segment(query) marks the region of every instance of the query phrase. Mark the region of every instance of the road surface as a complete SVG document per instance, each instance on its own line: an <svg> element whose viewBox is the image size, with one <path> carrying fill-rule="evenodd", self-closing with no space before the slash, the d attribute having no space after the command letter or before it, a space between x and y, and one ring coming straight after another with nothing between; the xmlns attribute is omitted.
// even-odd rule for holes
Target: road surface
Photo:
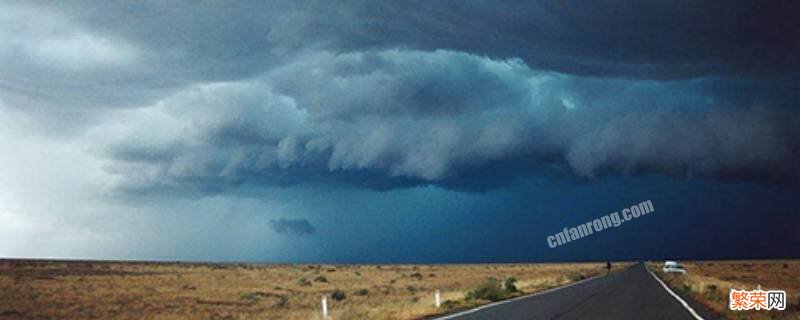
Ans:
<svg viewBox="0 0 800 320"><path fill-rule="evenodd" d="M696 317L663 287L645 268L643 264L639 264L626 270L606 276L591 279L569 286L534 295L518 298L512 301L508 301L439 318L436 320L519 320L542 319L611 319L615 320L636 319L660 319L679 320L714 319L701 307L695 303L687 301L698 317Z"/></svg>

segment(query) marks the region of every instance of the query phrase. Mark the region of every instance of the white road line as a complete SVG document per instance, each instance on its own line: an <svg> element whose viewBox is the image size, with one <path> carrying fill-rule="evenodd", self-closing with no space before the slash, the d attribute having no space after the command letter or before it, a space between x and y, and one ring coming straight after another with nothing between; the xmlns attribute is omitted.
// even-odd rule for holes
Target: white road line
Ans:
<svg viewBox="0 0 800 320"><path fill-rule="evenodd" d="M693 317L698 320L705 320L701 316L697 314L695 310L685 301L674 292L659 278L651 271L645 265L645 267L650 275L661 284L662 287L675 298L678 302L682 304L685 309L690 312Z"/></svg>
<svg viewBox="0 0 800 320"><path fill-rule="evenodd" d="M606 275L599 275L597 276L581 280L567 285L554 288L510 299L502 301L492 303L484 305L468 310L445 316L439 318L435 318L431 320L445 320L452 319L469 314L474 313L481 310L509 303L516 301L521 300L556 291L573 286L583 283L601 278Z"/></svg>

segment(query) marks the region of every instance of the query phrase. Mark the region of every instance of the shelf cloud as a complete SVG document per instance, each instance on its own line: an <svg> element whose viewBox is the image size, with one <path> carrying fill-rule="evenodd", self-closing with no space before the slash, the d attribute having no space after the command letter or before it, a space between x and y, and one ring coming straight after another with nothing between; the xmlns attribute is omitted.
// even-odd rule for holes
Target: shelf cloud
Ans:
<svg viewBox="0 0 800 320"><path fill-rule="evenodd" d="M0 151L7 156L0 158L0 215L13 222L3 229L7 239L54 239L31 241L0 241L0 254L45 248L60 252L58 244L84 241L71 247L89 248L94 243L134 243L140 233L171 243L192 243L192 232L208 233L232 215L238 219L225 234L230 249L254 235L275 246L247 251L254 256L288 257L279 240L286 234L303 235L293 245L306 245L317 238L355 239L356 230L372 240L388 239L401 218L420 210L419 222L474 209L440 204L441 210L415 207L434 198L484 206L500 220L521 216L502 212L518 200L497 204L528 187L546 195L533 181L542 181L554 190L611 185L608 190L626 190L627 181L649 181L677 193L693 185L746 186L745 191L796 190L800 177L800 37L798 1L625 1L586 3L465 1L458 4L426 1L242 1L234 3L161 2L107 3L11 0L0 3ZM359 217L384 227L343 227L329 216ZM408 203L386 204L376 196L403 198ZM116 224L134 230L117 234L105 227ZM170 220L175 234L160 229L162 220ZM568 205L561 204L551 211L572 211ZM125 252L125 244L103 252ZM415 225L405 232L426 230ZM771 211L784 212L788 204Z"/></svg>
<svg viewBox="0 0 800 320"><path fill-rule="evenodd" d="M450 51L427 52L391 50L337 55L325 53L280 67L255 79L192 86L143 109L128 111L124 122L97 128L98 140L108 139L104 155L112 161L109 170L128 176L122 187L136 189L171 187L203 189L203 184L235 186L241 184L289 185L305 182L341 182L379 189L431 184L459 189L459 184L473 185L472 174L499 163L520 163L519 175L531 175L546 168L590 180L605 175L663 174L677 177L770 182L797 182L800 119L797 112L767 105L721 106L714 95L703 94L705 88L725 84L725 79L707 79L661 85L630 80L605 81L531 69L520 60L500 60ZM370 185L376 179L385 183Z"/></svg>

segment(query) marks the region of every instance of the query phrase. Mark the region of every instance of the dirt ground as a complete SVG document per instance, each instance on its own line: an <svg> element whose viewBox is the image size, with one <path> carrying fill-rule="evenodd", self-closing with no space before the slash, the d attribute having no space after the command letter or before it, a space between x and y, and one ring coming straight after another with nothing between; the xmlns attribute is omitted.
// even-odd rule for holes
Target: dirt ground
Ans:
<svg viewBox="0 0 800 320"><path fill-rule="evenodd" d="M480 304L487 301L465 299L465 292L490 276L499 279L515 276L520 293L528 293L566 284L583 278L605 273L605 263L565 264L487 264L465 265L307 265L99 262L23 260L0 260L0 319L278 319L321 319L320 302L322 295L328 295L331 319L418 319ZM443 307L437 309L434 305L434 292L441 290ZM624 264L615 264L617 270Z"/></svg>
<svg viewBox="0 0 800 320"><path fill-rule="evenodd" d="M800 319L800 260L749 260L747 261L704 261L682 262L688 272L686 275L664 274L660 272L661 264L653 263L648 265L673 288L688 294L695 300L704 304L711 310L729 319ZM787 295L787 306L785 311L767 311L761 310L733 311L729 310L729 291L733 288L740 290L754 290L760 285L765 290L785 290Z"/></svg>

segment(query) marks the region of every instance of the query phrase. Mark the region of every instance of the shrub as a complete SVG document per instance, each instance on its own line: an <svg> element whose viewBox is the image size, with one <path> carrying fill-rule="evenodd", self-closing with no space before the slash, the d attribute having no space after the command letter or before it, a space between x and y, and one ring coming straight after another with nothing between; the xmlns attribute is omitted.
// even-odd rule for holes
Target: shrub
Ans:
<svg viewBox="0 0 800 320"><path fill-rule="evenodd" d="M331 294L331 298L336 301L341 301L345 299L346 299L346 295L342 290L336 289Z"/></svg>
<svg viewBox="0 0 800 320"><path fill-rule="evenodd" d="M302 278L297 281L297 284L302 287L306 286L310 286L313 284L305 278Z"/></svg>
<svg viewBox="0 0 800 320"><path fill-rule="evenodd" d="M517 279L513 277L509 277L504 280L503 286L504 288L507 292L514 293L518 291L518 290L516 286Z"/></svg>
<svg viewBox="0 0 800 320"><path fill-rule="evenodd" d="M322 276L318 276L313 280L316 282L322 282L327 283L328 281L326 277Z"/></svg>
<svg viewBox="0 0 800 320"><path fill-rule="evenodd" d="M480 299L478 300L498 301L506 298L509 296L508 292L502 289L500 283L497 279L493 278L487 278L481 282L478 286L468 291L466 295L466 300L473 300Z"/></svg>
<svg viewBox="0 0 800 320"><path fill-rule="evenodd" d="M354 295L359 296L364 296L368 295L369 291L366 289L361 289L354 292Z"/></svg>
<svg viewBox="0 0 800 320"><path fill-rule="evenodd" d="M720 300L718 289L717 285L713 284L706 284L704 288L703 294L706 300L716 301Z"/></svg>

